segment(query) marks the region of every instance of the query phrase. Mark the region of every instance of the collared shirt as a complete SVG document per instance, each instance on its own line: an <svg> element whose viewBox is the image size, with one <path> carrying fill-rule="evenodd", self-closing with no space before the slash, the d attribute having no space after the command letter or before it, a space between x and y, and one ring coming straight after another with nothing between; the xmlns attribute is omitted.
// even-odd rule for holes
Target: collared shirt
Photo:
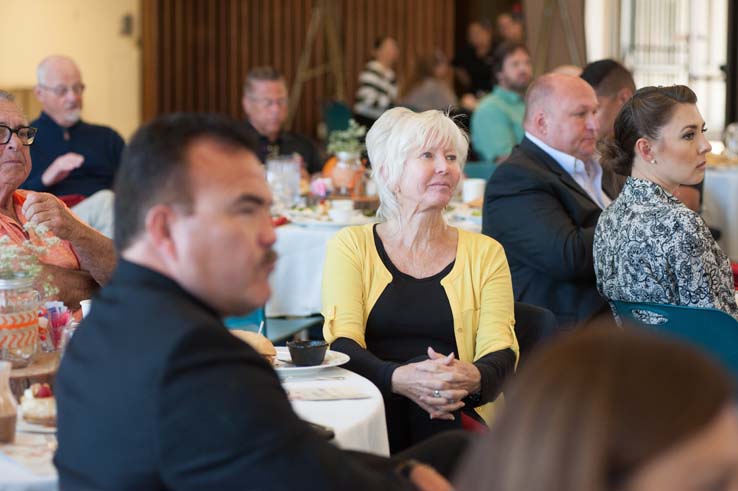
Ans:
<svg viewBox="0 0 738 491"><path fill-rule="evenodd" d="M118 168L125 143L122 137L112 128L79 121L68 128L60 127L50 116L42 112L39 118L31 122L31 126L39 128L38 135L30 150L33 165L29 177L20 188L51 193L58 196L79 194L89 196L101 190L111 188ZM66 178L48 188L42 183L41 176L56 158L70 152L81 154L84 158L84 162L79 168L72 170Z"/></svg>
<svg viewBox="0 0 738 491"><path fill-rule="evenodd" d="M612 200L602 191L602 168L596 159L592 159L586 163L575 157L552 147L548 145L528 132L525 132L525 136L543 150L563 168L582 188L593 201L603 209L609 205Z"/></svg>
<svg viewBox="0 0 738 491"><path fill-rule="evenodd" d="M21 245L24 241L29 240L33 245L45 247L45 251L40 258L41 263L72 270L76 270L80 269L80 264L78 258L71 245L68 241L61 240L52 246L47 246L40 237L33 232L26 232L23 227L27 221L26 217L22 214L22 207L26 199L28 192L23 190L16 190L12 196L14 209L19 221L16 221L4 214L0 214L0 237L4 236L8 236L14 245ZM47 236L53 236L52 232L47 232Z"/></svg>
<svg viewBox="0 0 738 491"><path fill-rule="evenodd" d="M523 122L525 107L525 103L522 97L516 92L505 89L500 86L496 86L491 94L483 98L471 118L471 138L474 149L483 159L492 162L501 157L509 154L515 146L521 142L524 135Z"/></svg>
<svg viewBox="0 0 738 491"><path fill-rule="evenodd" d="M323 163L316 147L312 141L304 136L293 132L281 131L274 141L270 141L267 136L261 135L247 120L246 127L258 141L258 157L262 163L266 162L267 158L296 153L303 158L307 171L312 174L316 173L321 171Z"/></svg>

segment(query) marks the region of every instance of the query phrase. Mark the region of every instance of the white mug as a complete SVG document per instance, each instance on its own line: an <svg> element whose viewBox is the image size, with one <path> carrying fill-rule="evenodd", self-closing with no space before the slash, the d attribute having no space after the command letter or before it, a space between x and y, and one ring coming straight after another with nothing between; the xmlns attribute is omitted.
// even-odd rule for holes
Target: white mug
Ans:
<svg viewBox="0 0 738 491"><path fill-rule="evenodd" d="M90 299L80 300L80 304L82 311L82 315L84 319L89 313L91 308L91 301Z"/></svg>
<svg viewBox="0 0 738 491"><path fill-rule="evenodd" d="M486 180L481 178L470 178L464 180L463 184L462 193L462 202L467 203L476 200L484 196L484 193L486 184Z"/></svg>

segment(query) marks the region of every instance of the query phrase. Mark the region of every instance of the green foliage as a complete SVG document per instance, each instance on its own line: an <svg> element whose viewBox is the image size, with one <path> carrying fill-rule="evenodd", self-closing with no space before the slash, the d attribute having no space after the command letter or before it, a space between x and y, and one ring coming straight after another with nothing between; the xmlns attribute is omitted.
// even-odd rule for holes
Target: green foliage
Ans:
<svg viewBox="0 0 738 491"><path fill-rule="evenodd" d="M347 152L360 154L364 151L365 146L362 140L366 133L366 127L358 124L354 119L349 119L349 127L345 130L337 130L330 133L327 149L330 154L336 154L340 152Z"/></svg>

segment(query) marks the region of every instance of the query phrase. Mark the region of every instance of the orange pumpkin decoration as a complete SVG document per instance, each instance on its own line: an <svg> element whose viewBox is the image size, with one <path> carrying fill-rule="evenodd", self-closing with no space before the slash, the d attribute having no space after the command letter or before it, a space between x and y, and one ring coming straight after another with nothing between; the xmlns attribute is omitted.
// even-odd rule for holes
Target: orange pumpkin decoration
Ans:
<svg viewBox="0 0 738 491"><path fill-rule="evenodd" d="M336 156L331 156L325 163L322 169L322 177L328 178L332 177L333 170L338 160Z"/></svg>

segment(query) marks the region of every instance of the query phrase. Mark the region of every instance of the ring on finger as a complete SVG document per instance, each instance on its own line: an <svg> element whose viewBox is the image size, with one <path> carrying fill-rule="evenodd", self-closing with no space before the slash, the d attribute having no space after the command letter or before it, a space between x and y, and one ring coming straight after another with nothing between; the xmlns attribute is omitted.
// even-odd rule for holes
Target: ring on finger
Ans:
<svg viewBox="0 0 738 491"><path fill-rule="evenodd" d="M441 398L441 394L439 390L437 389L433 391L433 396L436 398Z"/></svg>

